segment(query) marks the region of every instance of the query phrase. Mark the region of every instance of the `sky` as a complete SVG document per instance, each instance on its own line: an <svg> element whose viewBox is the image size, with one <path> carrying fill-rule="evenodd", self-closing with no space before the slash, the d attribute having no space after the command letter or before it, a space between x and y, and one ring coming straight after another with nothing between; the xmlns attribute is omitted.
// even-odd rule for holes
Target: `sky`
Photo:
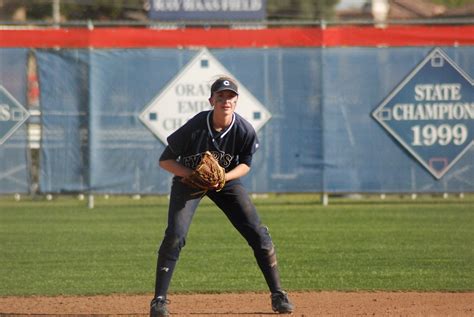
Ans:
<svg viewBox="0 0 474 317"><path fill-rule="evenodd" d="M356 7L361 7L365 2L366 4L367 0L340 0L339 4L337 6L338 9L344 9Z"/></svg>

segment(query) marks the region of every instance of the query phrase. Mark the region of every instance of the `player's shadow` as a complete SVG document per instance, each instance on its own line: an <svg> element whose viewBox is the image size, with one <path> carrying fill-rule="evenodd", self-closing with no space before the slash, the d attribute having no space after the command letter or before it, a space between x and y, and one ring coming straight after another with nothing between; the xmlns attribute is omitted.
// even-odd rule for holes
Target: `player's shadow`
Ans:
<svg viewBox="0 0 474 317"><path fill-rule="evenodd" d="M244 315L255 316L263 316L267 315L272 316L277 315L276 313L268 312L228 312L224 313L220 312L210 313L203 313L196 312L192 313L189 313L189 315L198 316L230 316L239 315L246 316Z"/></svg>

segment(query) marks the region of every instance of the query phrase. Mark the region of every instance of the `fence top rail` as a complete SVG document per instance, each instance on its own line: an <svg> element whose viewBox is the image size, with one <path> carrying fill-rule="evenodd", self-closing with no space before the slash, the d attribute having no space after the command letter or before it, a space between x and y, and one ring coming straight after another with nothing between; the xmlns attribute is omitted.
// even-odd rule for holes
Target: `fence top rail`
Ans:
<svg viewBox="0 0 474 317"><path fill-rule="evenodd" d="M422 19L387 20L382 23L372 20L362 19L340 20L289 20L267 21L205 21L187 20L169 22L165 21L130 21L124 20L108 21L86 20L79 20L60 22L31 20L23 21L0 21L0 27L17 27L15 28L46 27L61 28L74 27L93 28L98 27L140 27L161 28L165 29L174 28L212 28L216 27L239 28L258 28L297 27L319 27L324 28L334 26L346 26L350 25L363 26L374 26L385 27L397 25L474 25L474 18L467 18Z"/></svg>

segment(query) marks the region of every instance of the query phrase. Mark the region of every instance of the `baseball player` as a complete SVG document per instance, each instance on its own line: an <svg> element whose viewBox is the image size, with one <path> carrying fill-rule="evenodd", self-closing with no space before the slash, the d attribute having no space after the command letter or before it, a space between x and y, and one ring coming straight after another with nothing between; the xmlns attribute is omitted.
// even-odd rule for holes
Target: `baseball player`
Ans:
<svg viewBox="0 0 474 317"><path fill-rule="evenodd" d="M257 135L251 124L235 112L239 95L237 86L234 80L228 77L220 77L212 84L209 101L213 110L200 112L167 138L168 143L159 160L159 166L174 175L171 188L167 227L158 252L155 291L150 310L150 316L169 316L167 294L168 288L181 250L184 245L191 221L201 199L205 194L223 211L233 225L246 240L253 250L258 265L262 272L271 293L271 304L274 311L280 313L291 313L294 308L286 293L281 287L275 250L267 228L263 225L251 200L240 179L249 172L253 155L259 147ZM181 181L192 174L203 155L208 150L225 170L225 185L217 190L211 189L203 192Z"/></svg>

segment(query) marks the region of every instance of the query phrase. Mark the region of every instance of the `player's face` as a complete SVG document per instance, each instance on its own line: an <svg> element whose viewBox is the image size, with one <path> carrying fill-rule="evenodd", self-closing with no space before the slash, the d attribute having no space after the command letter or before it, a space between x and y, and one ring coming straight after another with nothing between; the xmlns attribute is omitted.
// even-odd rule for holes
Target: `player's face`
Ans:
<svg viewBox="0 0 474 317"><path fill-rule="evenodd" d="M238 95L233 92L233 91L228 90L224 90L214 93L213 95L210 99L211 104L214 106L214 110L217 112L226 114L234 112L236 105L237 105Z"/></svg>

